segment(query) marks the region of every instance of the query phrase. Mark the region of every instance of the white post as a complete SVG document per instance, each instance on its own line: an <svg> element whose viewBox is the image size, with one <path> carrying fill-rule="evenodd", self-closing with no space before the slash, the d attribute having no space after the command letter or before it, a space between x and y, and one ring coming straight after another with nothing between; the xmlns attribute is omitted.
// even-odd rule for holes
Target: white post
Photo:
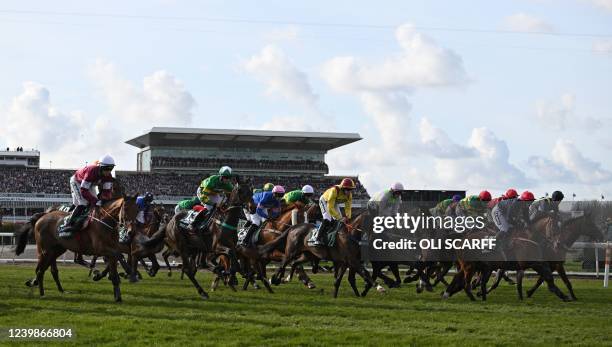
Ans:
<svg viewBox="0 0 612 347"><path fill-rule="evenodd" d="M291 221L292 225L296 225L298 221L298 210L293 208L291 216Z"/></svg>
<svg viewBox="0 0 612 347"><path fill-rule="evenodd" d="M608 288L609 274L611 258L612 258L612 254L609 243L607 241L606 246L606 251L604 277L604 288Z"/></svg>
<svg viewBox="0 0 612 347"><path fill-rule="evenodd" d="M598 251L599 249L596 243L595 245L595 265L596 279L600 278L599 277L599 260Z"/></svg>

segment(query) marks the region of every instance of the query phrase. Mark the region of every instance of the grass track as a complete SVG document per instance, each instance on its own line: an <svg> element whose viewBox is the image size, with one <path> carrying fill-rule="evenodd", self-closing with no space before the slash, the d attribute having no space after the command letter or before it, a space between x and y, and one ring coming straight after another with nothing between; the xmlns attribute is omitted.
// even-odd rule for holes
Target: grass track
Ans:
<svg viewBox="0 0 612 347"><path fill-rule="evenodd" d="M68 294L59 295L49 272L45 276L46 298L39 298L38 293L24 286L25 280L33 276L34 265L0 265L0 328L21 327L72 327L77 336L71 343L82 345L121 345L140 346L163 345L255 345L276 346L299 345L477 345L488 344L511 345L563 345L576 344L593 345L612 344L612 289L603 289L600 280L573 280L579 302L563 303L542 287L533 298L519 303L514 286L504 284L485 302L470 302L462 292L446 301L441 300L438 293L416 294L413 284L393 290L384 295L372 292L365 298L355 298L345 279L338 299L331 298L332 280L331 275L313 275L318 289L308 290L297 282L275 287L276 294L269 294L263 290L233 293L229 288L220 287L207 302L200 299L188 279L181 281L176 272L169 279L163 271L155 278L146 278L135 285L122 281L123 304L115 304L112 299L112 287L109 281L91 282L84 268L60 266L60 278ZM207 289L212 279L211 273L200 273L197 277ZM44 340L39 346L54 345ZM534 282L528 279L526 289Z"/></svg>

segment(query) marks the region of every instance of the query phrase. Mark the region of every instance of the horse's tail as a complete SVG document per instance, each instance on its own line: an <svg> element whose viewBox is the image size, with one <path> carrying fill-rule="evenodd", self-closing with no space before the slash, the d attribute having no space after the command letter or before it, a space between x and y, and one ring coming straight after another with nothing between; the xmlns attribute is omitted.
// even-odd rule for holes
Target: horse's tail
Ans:
<svg viewBox="0 0 612 347"><path fill-rule="evenodd" d="M290 229L285 230L279 237L263 245L258 247L258 253L260 257L265 256L272 252L279 246L286 241L288 235L292 228L288 228Z"/></svg>
<svg viewBox="0 0 612 347"><path fill-rule="evenodd" d="M166 229L167 224L162 224L162 227L159 228L157 232L156 232L147 240L143 242L142 243L143 246L149 249L158 247L159 245L165 241Z"/></svg>
<svg viewBox="0 0 612 347"><path fill-rule="evenodd" d="M16 255L21 255L24 251L26 247L29 237L30 231L32 231L37 221L46 213L42 213L36 213L21 227L19 231L16 231L14 235L17 241L17 245L15 249Z"/></svg>

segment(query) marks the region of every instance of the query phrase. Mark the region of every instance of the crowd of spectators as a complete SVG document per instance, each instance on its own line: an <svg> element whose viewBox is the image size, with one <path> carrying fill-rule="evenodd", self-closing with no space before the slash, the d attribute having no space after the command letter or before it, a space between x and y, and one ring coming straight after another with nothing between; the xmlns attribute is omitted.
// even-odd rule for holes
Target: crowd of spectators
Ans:
<svg viewBox="0 0 612 347"><path fill-rule="evenodd" d="M277 160L255 159L240 159L218 158L188 158L166 157L154 157L151 161L152 167L157 168L161 167L172 168L198 168L205 169L216 168L225 165L238 169L282 170L286 171L291 170L308 170L328 173L328 167L326 163L320 161L306 160Z"/></svg>
<svg viewBox="0 0 612 347"><path fill-rule="evenodd" d="M20 168L0 167L0 193L31 193L70 194L69 179L74 174L74 170L55 170ZM156 195L181 196L193 196L202 179L206 177L206 174L192 174L171 172L165 173L154 173L124 172L120 171L116 173L116 177L127 193L133 194L138 193L150 192ZM246 178L251 178L255 187L261 187L268 182L282 185L288 190L300 189L303 185L308 184L313 186L317 195L322 194L326 189L335 184L339 184L341 177L327 176L242 176ZM368 199L368 194L356 177L357 188L354 193L355 199Z"/></svg>

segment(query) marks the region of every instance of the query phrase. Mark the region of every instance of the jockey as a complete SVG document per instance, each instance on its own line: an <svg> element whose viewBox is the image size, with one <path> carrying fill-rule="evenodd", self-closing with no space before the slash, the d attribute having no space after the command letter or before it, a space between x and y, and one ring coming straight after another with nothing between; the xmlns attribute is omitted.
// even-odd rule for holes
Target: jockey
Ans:
<svg viewBox="0 0 612 347"><path fill-rule="evenodd" d="M284 187L278 185L273 188L271 192L265 191L260 192L253 195L253 201L256 205L256 212L248 215L248 218L251 223L248 228L245 236L242 241L242 246L250 247L254 246L252 239L254 233L267 218L276 218L280 213L280 208L281 206L280 201L285 193Z"/></svg>
<svg viewBox="0 0 612 347"><path fill-rule="evenodd" d="M560 204L564 197L563 193L560 191L554 191L551 197L544 197L537 200L530 205L529 209L529 213L530 221L533 223L539 219L546 216L551 216L557 220L559 204Z"/></svg>
<svg viewBox="0 0 612 347"><path fill-rule="evenodd" d="M70 177L70 184L73 203L75 207L71 215L66 224L62 229L60 235L61 237L70 238L75 230L73 230L75 221L87 210L87 207L101 206L103 200L107 200L111 199L113 181L114 180L111 173L115 166L115 160L109 155L105 155L95 163L82 168L76 171L74 175ZM100 192L101 201L97 199L96 189L97 185L101 187Z"/></svg>
<svg viewBox="0 0 612 347"><path fill-rule="evenodd" d="M263 189L258 189L260 188L254 189L253 190L253 194L255 194L263 191L264 192L271 192L275 185L273 183L267 182L269 183L264 184Z"/></svg>
<svg viewBox="0 0 612 347"><path fill-rule="evenodd" d="M136 200L136 204L138 207L138 213L136 217L136 221L141 225L147 224L149 217L150 207L154 199L153 193L147 192L143 196L139 196Z"/></svg>
<svg viewBox="0 0 612 347"><path fill-rule="evenodd" d="M456 209L456 216L470 216L475 217L480 215L484 215L486 212L487 203L491 201L491 194L485 190L480 192L479 196L473 195L467 196L458 203Z"/></svg>
<svg viewBox="0 0 612 347"><path fill-rule="evenodd" d="M351 219L352 205L352 192L356 187L354 181L349 178L344 178L339 185L335 185L325 191L323 195L320 197L319 204L323 218L322 224L319 229L315 229L310 240L307 242L312 246L322 246L323 244L322 240L326 235L329 228L333 225L333 221L343 221ZM343 218L338 206L339 203L344 203L345 217Z"/></svg>
<svg viewBox="0 0 612 347"><path fill-rule="evenodd" d="M224 201L225 195L231 193L234 187L233 183L231 182L232 174L232 169L228 166L224 166L220 168L218 175L212 175L202 181L197 192L197 196L203 206L208 210L212 210L215 206L220 204Z"/></svg>
<svg viewBox="0 0 612 347"><path fill-rule="evenodd" d="M501 201L492 209L493 220L499 231L496 235L496 240L503 249L505 241L509 236L511 229L518 227L527 227L529 224L529 206L535 199L533 194L529 191L524 191L519 198L512 198Z"/></svg>
<svg viewBox="0 0 612 347"><path fill-rule="evenodd" d="M314 194L314 190L312 186L308 185L304 185L301 190L296 190L285 193L282 199L286 205L286 209L293 209L296 202L300 202L304 204L304 205L308 205L312 203L312 198Z"/></svg>
<svg viewBox="0 0 612 347"><path fill-rule="evenodd" d="M203 215L208 215L215 207L223 202L226 194L231 193L234 187L234 186L231 180L232 176L232 169L226 165L220 168L218 175L212 175L202 181L197 191L197 198L198 204L194 205L186 218L188 225L188 229L193 230L196 219L201 220L198 216ZM199 213L203 211L204 209L205 213Z"/></svg>
<svg viewBox="0 0 612 347"><path fill-rule="evenodd" d="M400 206L402 201L401 194L404 189L403 185L399 182L395 182L391 187L380 192L376 195L371 198L368 202L368 208L376 212L374 213L380 216L394 216L398 214Z"/></svg>
<svg viewBox="0 0 612 347"><path fill-rule="evenodd" d="M431 214L436 217L439 216L441 217L453 214L448 210L450 209L454 211L456 204L461 200L461 196L456 194L452 198L448 199L446 199L438 203L434 208L430 209Z"/></svg>

